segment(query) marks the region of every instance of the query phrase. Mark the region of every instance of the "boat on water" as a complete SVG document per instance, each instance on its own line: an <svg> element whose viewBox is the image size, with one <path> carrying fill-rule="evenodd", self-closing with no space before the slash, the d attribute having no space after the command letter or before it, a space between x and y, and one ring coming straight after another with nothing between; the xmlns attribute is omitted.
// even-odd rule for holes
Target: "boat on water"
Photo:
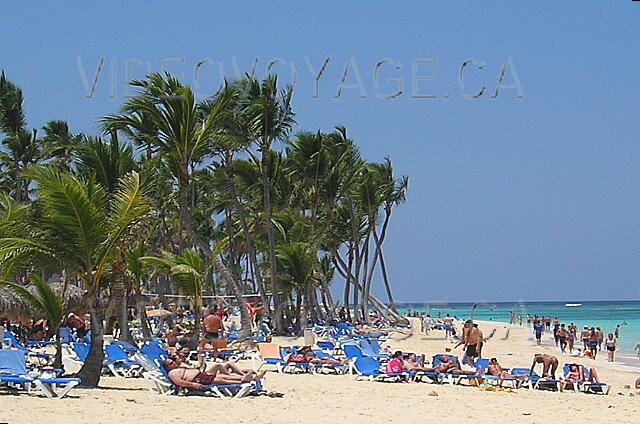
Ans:
<svg viewBox="0 0 640 424"><path fill-rule="evenodd" d="M566 302L565 307L580 307L583 305L580 303L567 303Z"/></svg>

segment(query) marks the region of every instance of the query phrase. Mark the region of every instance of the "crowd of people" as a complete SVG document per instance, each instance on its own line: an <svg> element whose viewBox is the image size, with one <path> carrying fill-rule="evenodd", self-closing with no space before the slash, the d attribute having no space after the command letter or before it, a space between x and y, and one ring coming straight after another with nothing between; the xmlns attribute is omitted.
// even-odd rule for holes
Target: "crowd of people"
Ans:
<svg viewBox="0 0 640 424"><path fill-rule="evenodd" d="M601 351L605 350L607 354L607 359L610 363L615 361L615 353L617 349L621 326L618 324L613 332L608 333L606 336L603 330L599 327L593 326L594 327L584 326L580 331L577 325L573 322L567 325L563 323L557 318L552 318L547 316L527 315L526 320L528 326L532 328L538 346L542 344L542 338L544 334L551 334L554 340L555 346L559 348L562 353L574 354L574 349L579 356L595 359ZM519 316L518 321L522 323L522 316Z"/></svg>

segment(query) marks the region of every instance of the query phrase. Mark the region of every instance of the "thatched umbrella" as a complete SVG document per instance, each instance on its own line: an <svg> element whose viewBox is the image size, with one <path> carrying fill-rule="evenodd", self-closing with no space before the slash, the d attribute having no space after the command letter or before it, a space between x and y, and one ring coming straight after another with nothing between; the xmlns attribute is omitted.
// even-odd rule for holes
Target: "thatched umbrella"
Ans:
<svg viewBox="0 0 640 424"><path fill-rule="evenodd" d="M25 302L11 290L5 287L0 287L0 317L12 319L21 318L35 318L37 314L29 304ZM86 311L86 297L83 289L70 285L66 288L65 299L65 303L67 310L73 311L79 313ZM50 285L56 292L60 293L62 289L62 283L54 283ZM28 289L33 292L33 286L27 286Z"/></svg>

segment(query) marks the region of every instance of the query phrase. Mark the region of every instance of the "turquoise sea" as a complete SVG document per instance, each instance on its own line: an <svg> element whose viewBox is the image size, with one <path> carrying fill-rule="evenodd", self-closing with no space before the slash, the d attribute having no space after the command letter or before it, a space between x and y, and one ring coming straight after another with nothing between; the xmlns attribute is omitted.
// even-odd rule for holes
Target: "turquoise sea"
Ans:
<svg viewBox="0 0 640 424"><path fill-rule="evenodd" d="M433 318L439 313L443 316L448 313L460 319L466 319L473 318L479 320L509 322L511 311L515 307L515 315L523 315L523 325L526 325L526 314L544 316L557 317L561 323L574 323L580 328L585 325L599 327L607 334L614 331L617 324L621 324L619 343L619 351L633 354L636 345L640 340L640 301L586 301L562 302L507 302L491 303L487 302L477 303L446 303L442 302L422 303L406 303L398 304L399 309L403 314L409 309L413 311L429 312ZM565 303L582 303L581 307L566 307Z"/></svg>

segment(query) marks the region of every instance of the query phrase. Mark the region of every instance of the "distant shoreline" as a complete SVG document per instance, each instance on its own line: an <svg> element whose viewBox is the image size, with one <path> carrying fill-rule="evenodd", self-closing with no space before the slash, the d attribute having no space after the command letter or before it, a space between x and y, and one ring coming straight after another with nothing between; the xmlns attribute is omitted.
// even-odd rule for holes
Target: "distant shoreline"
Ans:
<svg viewBox="0 0 640 424"><path fill-rule="evenodd" d="M399 307L407 305L471 305L478 304L482 305L489 304L510 305L517 304L553 304L564 305L568 303L598 304L601 303L640 303L640 299L634 300L564 300L532 301L528 300L508 301L490 301L486 300L466 301L449 301L445 300L417 302L396 302L395 305Z"/></svg>

